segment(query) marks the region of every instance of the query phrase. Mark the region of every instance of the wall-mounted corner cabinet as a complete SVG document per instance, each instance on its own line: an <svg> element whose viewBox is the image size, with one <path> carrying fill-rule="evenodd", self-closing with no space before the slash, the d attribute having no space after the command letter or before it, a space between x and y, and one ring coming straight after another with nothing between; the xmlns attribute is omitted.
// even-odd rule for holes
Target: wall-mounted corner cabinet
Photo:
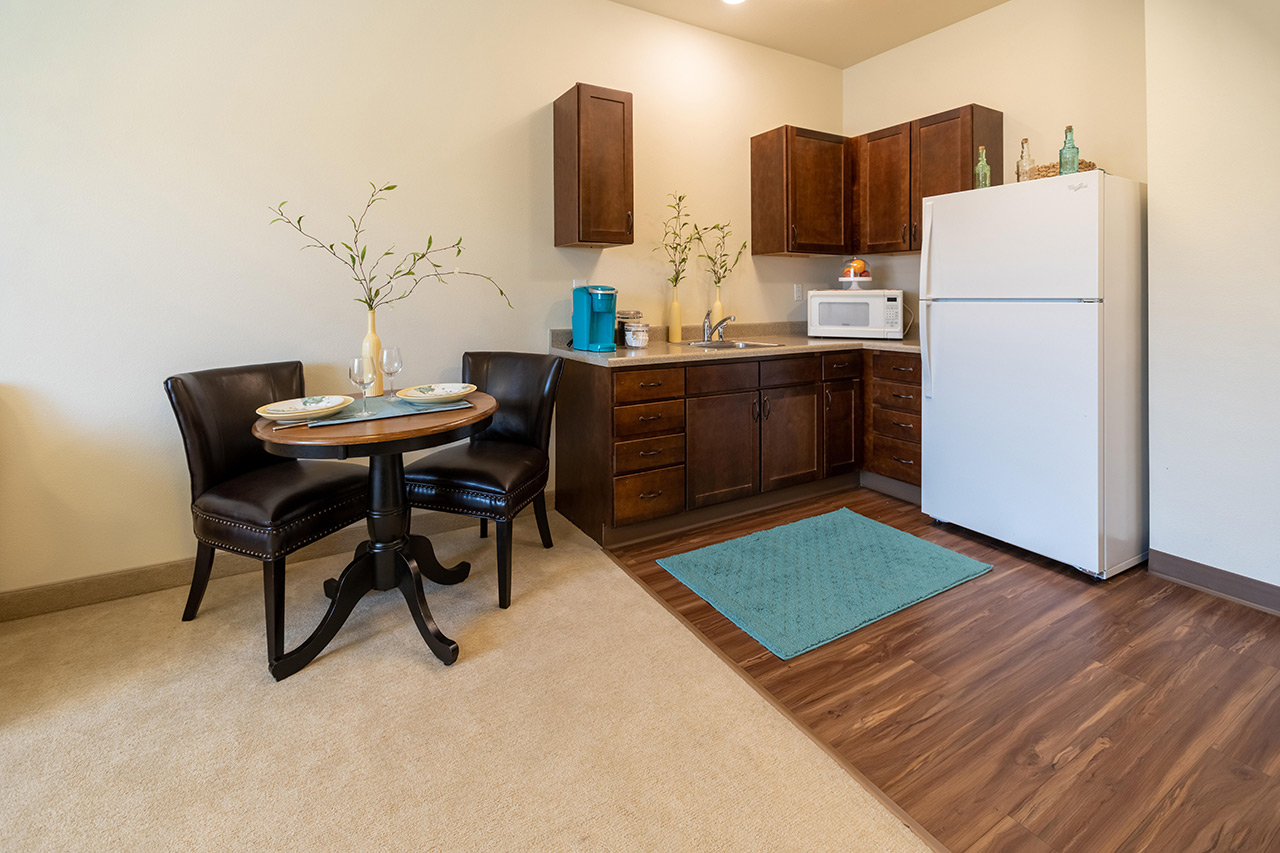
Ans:
<svg viewBox="0 0 1280 853"><path fill-rule="evenodd" d="M556 247L603 247L632 244L634 231L633 138L632 93L579 83L554 101L554 238Z"/></svg>
<svg viewBox="0 0 1280 853"><path fill-rule="evenodd" d="M771 255L847 254L853 250L853 150L845 137L791 126L783 126L751 138L752 255Z"/></svg>
<svg viewBox="0 0 1280 853"><path fill-rule="evenodd" d="M994 186L1003 182L1003 113L973 103L962 107L860 136L853 140L858 166L858 248L865 253L920 250L922 237L922 198L972 189L979 146L985 146Z"/></svg>

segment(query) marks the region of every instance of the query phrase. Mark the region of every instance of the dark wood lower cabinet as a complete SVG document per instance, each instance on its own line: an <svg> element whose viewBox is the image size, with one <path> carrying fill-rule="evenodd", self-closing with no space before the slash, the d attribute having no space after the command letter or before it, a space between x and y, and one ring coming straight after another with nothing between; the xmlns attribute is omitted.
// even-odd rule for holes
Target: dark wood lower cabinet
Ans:
<svg viewBox="0 0 1280 853"><path fill-rule="evenodd" d="M823 427L822 388L819 384L763 389L760 393L761 422L760 429L760 484L763 492L814 481L823 476Z"/></svg>
<svg viewBox="0 0 1280 853"><path fill-rule="evenodd" d="M687 485L687 504L690 509L708 506L757 494L760 490L760 405L758 391L734 393L686 399Z"/></svg>
<svg viewBox="0 0 1280 853"><path fill-rule="evenodd" d="M907 450L864 437L863 411L918 424L919 384L911 384L920 360L912 354L888 353L876 361L857 349L809 355L703 360L651 367L613 369L568 359L558 394L556 440L556 509L598 542L619 541L618 528L868 469L918 483L918 437L913 461L890 464L894 456L911 460ZM892 438L911 440L913 433L885 422L879 425ZM871 405L882 397L886 408Z"/></svg>

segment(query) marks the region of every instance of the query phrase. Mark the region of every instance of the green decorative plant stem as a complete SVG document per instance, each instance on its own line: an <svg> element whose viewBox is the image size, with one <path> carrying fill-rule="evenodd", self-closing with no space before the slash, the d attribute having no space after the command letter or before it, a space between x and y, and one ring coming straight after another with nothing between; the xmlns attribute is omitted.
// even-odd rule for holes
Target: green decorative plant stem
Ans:
<svg viewBox="0 0 1280 853"><path fill-rule="evenodd" d="M738 264L747 246L745 240L730 261L731 254L726 245L731 234L730 221L703 228L693 223L693 236L703 251L698 256L707 260L712 277L714 286L718 288Z"/></svg>
<svg viewBox="0 0 1280 853"><path fill-rule="evenodd" d="M684 277L694 238L691 228L690 215L683 207L686 195L672 193L668 194L675 201L666 207L673 210L673 215L664 222L664 232L662 244L653 250L663 249L671 265L671 275L666 279L675 290Z"/></svg>
<svg viewBox="0 0 1280 853"><path fill-rule="evenodd" d="M294 219L284 212L285 201L269 209L277 215L270 223L285 222L311 242L302 247L324 250L351 271L353 280L361 286L362 296L355 300L371 311L407 298L424 279L434 279L444 283L448 277L458 275L478 277L490 282L511 308L510 298L490 276L459 269L447 270L430 256L443 252L453 251L456 258L463 252L462 238L447 246L433 247L433 238L428 236L424 249L404 254L393 269L379 273L378 268L384 259L395 254L395 245L375 256L366 268L368 247L362 240L364 219L373 204L386 198L385 194L396 189L397 184L378 185L371 183L372 192L359 218L348 216L354 231L352 242L325 243L302 228L303 214ZM346 258L335 250L338 245L345 250ZM431 269L419 270L419 263Z"/></svg>

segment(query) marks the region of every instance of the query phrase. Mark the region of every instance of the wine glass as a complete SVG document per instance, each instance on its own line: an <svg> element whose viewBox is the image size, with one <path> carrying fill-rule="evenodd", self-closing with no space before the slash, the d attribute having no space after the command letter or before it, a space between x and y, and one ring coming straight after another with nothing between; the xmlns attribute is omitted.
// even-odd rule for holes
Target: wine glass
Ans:
<svg viewBox="0 0 1280 853"><path fill-rule="evenodd" d="M401 353L398 347L388 347L382 349L381 356L381 366L383 373L389 378L389 394L394 395L394 376L400 372L403 366L403 362Z"/></svg>
<svg viewBox="0 0 1280 853"><path fill-rule="evenodd" d="M376 380L376 366L373 358L364 356L352 358L349 367L349 377L352 383L361 389L362 395L362 413L368 413L367 404L367 393Z"/></svg>

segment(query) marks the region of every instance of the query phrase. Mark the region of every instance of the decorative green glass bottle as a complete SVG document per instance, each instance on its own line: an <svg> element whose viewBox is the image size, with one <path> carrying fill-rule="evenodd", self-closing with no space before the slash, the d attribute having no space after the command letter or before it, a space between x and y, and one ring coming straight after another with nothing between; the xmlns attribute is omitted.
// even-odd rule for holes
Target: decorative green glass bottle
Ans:
<svg viewBox="0 0 1280 853"><path fill-rule="evenodd" d="M1065 139L1064 146L1060 149L1059 160L1059 175L1078 173L1079 168L1079 151L1074 142L1073 127L1069 125L1065 127Z"/></svg>
<svg viewBox="0 0 1280 853"><path fill-rule="evenodd" d="M980 188L990 187L991 183L991 171L986 159L985 150L985 146L979 146L978 153L978 161L975 167L975 187Z"/></svg>

